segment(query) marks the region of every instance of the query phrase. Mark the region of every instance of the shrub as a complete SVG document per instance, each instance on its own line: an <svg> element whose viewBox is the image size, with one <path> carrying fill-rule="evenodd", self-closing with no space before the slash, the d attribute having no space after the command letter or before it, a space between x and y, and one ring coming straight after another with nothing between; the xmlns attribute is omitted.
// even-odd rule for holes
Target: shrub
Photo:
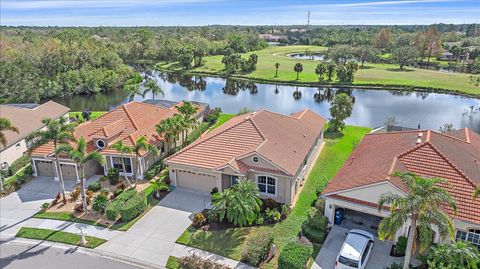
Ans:
<svg viewBox="0 0 480 269"><path fill-rule="evenodd" d="M217 107L216 108L208 110L205 115L204 120L205 121L209 123L211 125L215 124L220 116L220 115L222 112L221 108Z"/></svg>
<svg viewBox="0 0 480 269"><path fill-rule="evenodd" d="M385 268L387 269L401 269L403 268L403 264L398 263L394 263L392 264L388 267Z"/></svg>
<svg viewBox="0 0 480 269"><path fill-rule="evenodd" d="M264 199L262 200L263 204L262 208L264 209L262 210L266 210L268 208L272 209L279 208L279 204L274 200L270 198L266 199Z"/></svg>
<svg viewBox="0 0 480 269"><path fill-rule="evenodd" d="M288 206L284 204L283 206L282 204L281 211L281 217L282 219L286 219L286 218L290 212L291 211L289 207Z"/></svg>
<svg viewBox="0 0 480 269"><path fill-rule="evenodd" d="M83 206L83 205L81 202L80 204L76 204L74 207L74 211L77 213L82 213L84 211Z"/></svg>
<svg viewBox="0 0 480 269"><path fill-rule="evenodd" d="M80 187L76 187L71 193L70 191L70 196L72 201L74 201L79 197L81 192Z"/></svg>
<svg viewBox="0 0 480 269"><path fill-rule="evenodd" d="M132 198L136 194L136 190L134 189L129 189L131 190L124 191L120 194L107 206L106 211L107 218L112 221L116 220L120 214L120 211L123 204L128 200Z"/></svg>
<svg viewBox="0 0 480 269"><path fill-rule="evenodd" d="M282 250L279 256L278 263L278 269L304 269L312 252L311 247L295 242L289 242Z"/></svg>
<svg viewBox="0 0 480 269"><path fill-rule="evenodd" d="M55 198L51 203L53 204L51 205L55 205L60 201L61 197L61 196L60 192L58 192Z"/></svg>
<svg viewBox="0 0 480 269"><path fill-rule="evenodd" d="M200 227L206 223L206 219L205 216L201 213L196 213L192 221L192 226L196 227L194 228L198 228Z"/></svg>
<svg viewBox="0 0 480 269"><path fill-rule="evenodd" d="M13 175L19 171L22 168L30 163L30 159L29 156L25 155L22 156L10 164L7 170L6 171L2 171L2 177L9 177Z"/></svg>
<svg viewBox="0 0 480 269"><path fill-rule="evenodd" d="M116 188L119 189L125 190L126 187L124 183L118 183L117 185L116 183Z"/></svg>
<svg viewBox="0 0 480 269"><path fill-rule="evenodd" d="M114 197L118 197L120 194L124 192L124 190L122 189L116 189L114 192Z"/></svg>
<svg viewBox="0 0 480 269"><path fill-rule="evenodd" d="M265 212L265 216L269 221L273 222L277 222L281 220L281 215L277 208L273 209L267 208Z"/></svg>
<svg viewBox="0 0 480 269"><path fill-rule="evenodd" d="M41 205L41 209L43 212L47 210L49 208L50 204L47 202L46 202Z"/></svg>
<svg viewBox="0 0 480 269"><path fill-rule="evenodd" d="M134 196L125 202L123 206L121 207L120 212L121 218L123 222L127 222L135 218L141 214L143 213L147 206L147 201L146 197L143 193L139 193Z"/></svg>
<svg viewBox="0 0 480 269"><path fill-rule="evenodd" d="M325 217L319 210L315 208L311 208L309 212L308 213L307 219L306 221L307 225L315 229L325 231L327 227L328 223L328 218Z"/></svg>
<svg viewBox="0 0 480 269"><path fill-rule="evenodd" d="M255 221L256 224L259 225L263 225L264 223L264 219L260 214Z"/></svg>
<svg viewBox="0 0 480 269"><path fill-rule="evenodd" d="M107 177L111 185L114 185L118 183L119 181L119 169L115 168L110 168L107 173Z"/></svg>
<svg viewBox="0 0 480 269"><path fill-rule="evenodd" d="M102 214L104 213L108 204L108 197L104 195L99 195L94 198L94 199L92 207L94 211L98 212Z"/></svg>
<svg viewBox="0 0 480 269"><path fill-rule="evenodd" d="M162 168L163 168L163 162L164 161L160 160L156 162L145 172L145 179L149 181L155 177L156 175L160 173Z"/></svg>
<svg viewBox="0 0 480 269"><path fill-rule="evenodd" d="M268 255L270 251L271 247L273 243L273 232L270 230L264 230L266 231L261 231L254 237L249 237L245 243L244 247L243 247L241 260L250 264L254 266L258 266Z"/></svg>
<svg viewBox="0 0 480 269"><path fill-rule="evenodd" d="M325 204L325 199L323 198L318 198L316 202L315 203L315 208L316 208L322 213L324 212Z"/></svg>
<svg viewBox="0 0 480 269"><path fill-rule="evenodd" d="M200 123L197 128L187 135L186 142L187 145L190 144L199 138L202 134L208 130L210 126L208 123L204 122L202 123Z"/></svg>
<svg viewBox="0 0 480 269"><path fill-rule="evenodd" d="M93 192L96 192L100 190L101 188L100 182L96 181L98 182L94 182L90 184L87 188L89 190Z"/></svg>
<svg viewBox="0 0 480 269"><path fill-rule="evenodd" d="M405 256L406 247L407 243L407 237L403 236L400 236L398 239L394 249L395 249L395 255L398 256Z"/></svg>
<svg viewBox="0 0 480 269"><path fill-rule="evenodd" d="M323 230L318 230L306 224L308 223L304 222L302 225L302 231L305 237L306 237L311 241L317 243L323 243L325 239L326 235L326 232Z"/></svg>
<svg viewBox="0 0 480 269"><path fill-rule="evenodd" d="M186 269L229 269L229 267L222 265L210 260L207 260L193 254L192 256L186 256L178 259L179 267L179 268Z"/></svg>
<svg viewBox="0 0 480 269"><path fill-rule="evenodd" d="M104 188L100 190L100 194L108 197L108 195L110 192L109 188Z"/></svg>
<svg viewBox="0 0 480 269"><path fill-rule="evenodd" d="M99 181L104 181L108 180L108 177L106 176L101 176L99 179Z"/></svg>
<svg viewBox="0 0 480 269"><path fill-rule="evenodd" d="M212 195L216 193L218 193L218 189L219 188L215 187L211 190L210 194L211 192L211 196Z"/></svg>

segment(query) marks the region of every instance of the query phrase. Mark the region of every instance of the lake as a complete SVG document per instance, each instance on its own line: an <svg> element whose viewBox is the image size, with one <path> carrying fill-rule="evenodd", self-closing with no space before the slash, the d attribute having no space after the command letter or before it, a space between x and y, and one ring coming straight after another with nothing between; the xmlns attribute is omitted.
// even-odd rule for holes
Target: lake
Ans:
<svg viewBox="0 0 480 269"><path fill-rule="evenodd" d="M346 120L348 124L363 126L376 127L382 125L388 117L392 116L396 118L398 125L415 128L420 124L421 128L426 128L437 130L445 123L452 123L455 128L469 127L480 133L480 99L440 93L356 89L348 88L326 88L302 87L245 82L236 80L210 77L195 77L184 75L177 75L154 72L152 77L164 91L165 96L156 96L155 99L179 100L191 100L208 103L212 107L220 107L224 113L236 113L244 107L254 110L263 108L287 114L309 108L328 119L330 103L337 92L343 92L353 96L355 101L352 116ZM82 111L86 109L94 111L103 111L112 109L131 100L121 89L107 94L100 94L89 96L78 96L58 98L54 100L69 107L74 111ZM153 98L150 92L144 97L137 95L132 100L139 101Z"/></svg>

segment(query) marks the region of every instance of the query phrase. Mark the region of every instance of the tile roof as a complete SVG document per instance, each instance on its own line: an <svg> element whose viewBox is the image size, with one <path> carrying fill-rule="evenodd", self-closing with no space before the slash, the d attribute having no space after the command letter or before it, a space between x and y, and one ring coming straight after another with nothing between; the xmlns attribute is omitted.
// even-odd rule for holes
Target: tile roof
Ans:
<svg viewBox="0 0 480 269"><path fill-rule="evenodd" d="M167 108L147 103L137 102L130 102L119 107L107 113L92 121L83 123L76 127L74 134L77 138L83 137L86 139L88 150L95 150L93 143L94 138L112 139L109 144L112 144L121 139L124 145L133 146L137 138L142 136L146 136L150 144L158 144L165 139L157 134L155 126L162 120L179 113L175 106ZM32 155L39 156L44 156L53 153L53 147L52 143L48 143L33 150ZM104 154L119 154L114 150L108 147L99 151ZM207 107L198 107L197 113L202 113ZM181 101L178 105L182 105Z"/></svg>
<svg viewBox="0 0 480 269"><path fill-rule="evenodd" d="M21 140L33 132L40 129L44 126L41 119L48 118L57 119L66 114L70 109L62 105L52 101L49 101L43 104L4 104L0 105L0 117L9 119L13 125L19 129L19 133L8 131L4 131L7 141L7 147ZM0 151L5 148L0 144Z"/></svg>
<svg viewBox="0 0 480 269"><path fill-rule="evenodd" d="M243 157L254 153L259 155L275 164L283 174L295 175L311 148L322 131L326 120L310 110L306 109L288 116L266 110L261 110L233 118L218 128L203 136L194 143L167 159L165 163L176 163L211 169L219 169L228 165L242 173L251 168L237 160Z"/></svg>
<svg viewBox="0 0 480 269"><path fill-rule="evenodd" d="M323 192L324 195L334 195L340 191L385 181L389 181L404 191L408 191L402 182L391 174L396 171L403 172L412 172L422 176L431 177L438 177L446 179L448 183L442 186L449 192L456 201L458 208L456 218L475 223L480 223L480 199L472 200L472 194L476 186L480 185L480 135L467 128L446 134L428 130L422 130L398 132L369 134L359 143L349 158L334 178L330 182Z"/></svg>

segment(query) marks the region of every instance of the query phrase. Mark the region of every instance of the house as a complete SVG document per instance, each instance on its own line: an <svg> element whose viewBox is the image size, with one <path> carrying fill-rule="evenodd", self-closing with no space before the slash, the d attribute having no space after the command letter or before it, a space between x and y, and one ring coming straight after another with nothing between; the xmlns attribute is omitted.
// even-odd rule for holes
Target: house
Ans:
<svg viewBox="0 0 480 269"><path fill-rule="evenodd" d="M43 104L4 104L0 105L0 117L9 119L13 126L18 128L19 132L5 131L7 142L7 146L0 145L0 163L10 165L24 154L28 150L29 145L25 138L36 131L40 130L46 126L41 122L45 118L57 119L63 117L68 117L69 108L52 101L49 101Z"/></svg>
<svg viewBox="0 0 480 269"><path fill-rule="evenodd" d="M136 172L137 177L141 179L145 171L156 161L166 156L171 145L167 145L164 138L157 134L155 125L162 120L178 114L176 107L183 103L161 100L148 100L144 102L132 102L122 105L92 121L83 123L76 127L74 135L77 139L84 137L87 143L87 152L96 150L106 157L106 161L104 167L95 161L85 164L85 178L95 175L104 174L111 168L122 169L120 153L109 147L121 139L126 146L134 146L136 140L142 136L146 136L149 143L157 147L160 152L158 156L152 152L142 152L138 163L134 154L128 154L124 156L126 175L131 176ZM53 150L53 143L51 142L32 150L32 164L34 175L58 178L56 173ZM71 160L63 157L60 161L61 172L65 180L79 180L77 165ZM198 121L202 121L204 113L208 107L204 104L194 103L197 110L195 117ZM123 170L119 173L123 175Z"/></svg>
<svg viewBox="0 0 480 269"><path fill-rule="evenodd" d="M366 220L370 216L384 217L389 215L388 208L377 209L377 202L383 193L392 192L404 196L408 191L403 183L399 178L392 176L393 172L411 172L426 177L437 177L446 179L448 183L442 185L451 195L455 200L458 208L455 215L450 209L446 209L453 219L456 230L456 238L469 241L480 247L480 199L473 200L472 195L476 186L480 185L480 135L467 128L444 134L428 130L421 130L381 133L373 133L366 135L356 147L349 158L324 190L322 196L326 199L325 216L333 223L336 209L341 208L345 210L345 214L361 214ZM409 234L407 226L397 232L397 236ZM438 233L435 234L435 243L440 240Z"/></svg>
<svg viewBox="0 0 480 269"><path fill-rule="evenodd" d="M166 159L165 163L169 165L170 177L173 184L180 188L186 188L201 192L209 193L215 188L221 191L235 184L240 180L248 179L256 182L262 198L271 198L280 203L291 204L299 188L304 182L306 172L315 159L322 143L325 119L310 110L306 109L289 115L284 115L266 110L262 110L235 117L224 124L203 136L194 143Z"/></svg>

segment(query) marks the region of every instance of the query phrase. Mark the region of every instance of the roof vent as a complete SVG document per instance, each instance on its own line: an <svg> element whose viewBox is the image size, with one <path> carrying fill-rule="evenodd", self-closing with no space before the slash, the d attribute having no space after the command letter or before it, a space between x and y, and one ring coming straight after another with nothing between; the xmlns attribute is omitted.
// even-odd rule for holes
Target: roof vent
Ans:
<svg viewBox="0 0 480 269"><path fill-rule="evenodd" d="M307 135L305 134L302 135L305 137L307 137Z"/></svg>

